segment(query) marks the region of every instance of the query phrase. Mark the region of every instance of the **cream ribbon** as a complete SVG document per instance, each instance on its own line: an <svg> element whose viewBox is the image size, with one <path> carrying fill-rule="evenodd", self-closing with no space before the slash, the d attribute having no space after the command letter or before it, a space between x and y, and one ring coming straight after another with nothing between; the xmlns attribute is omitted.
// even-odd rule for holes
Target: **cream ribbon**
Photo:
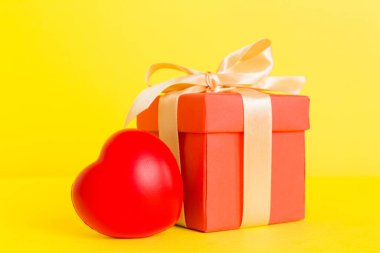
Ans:
<svg viewBox="0 0 380 253"><path fill-rule="evenodd" d="M149 107L152 102L162 93L159 101L158 120L159 137L170 147L180 167L180 160L177 115L179 97L183 94L209 92L231 92L241 94L244 108L244 175L243 210L242 227L269 224L271 201L271 190L272 112L270 96L266 93L271 91L298 94L304 85L305 78L301 76L269 76L273 66L273 61L271 51L271 44L269 40L263 39L240 49L226 56L221 63L216 73L207 72L205 73L175 64L165 63L153 64L147 71L146 80L149 86L138 95L133 104L126 119L126 124ZM186 73L186 76L172 79L153 86L149 85L149 79L157 71L163 69L172 69ZM186 227L183 207L178 224Z"/></svg>

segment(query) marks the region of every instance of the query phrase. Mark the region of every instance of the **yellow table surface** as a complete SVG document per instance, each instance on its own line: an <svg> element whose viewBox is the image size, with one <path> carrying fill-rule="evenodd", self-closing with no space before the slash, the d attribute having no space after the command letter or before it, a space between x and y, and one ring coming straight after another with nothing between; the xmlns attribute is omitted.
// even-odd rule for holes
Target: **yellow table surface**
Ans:
<svg viewBox="0 0 380 253"><path fill-rule="evenodd" d="M334 252L380 252L380 178L372 177L307 177L307 219L298 222L207 234L176 227L151 237L142 239L112 239L94 232L81 222L72 208L70 197L70 187L74 178L64 177L43 177L32 178L0 178L0 252L182 252Z"/></svg>

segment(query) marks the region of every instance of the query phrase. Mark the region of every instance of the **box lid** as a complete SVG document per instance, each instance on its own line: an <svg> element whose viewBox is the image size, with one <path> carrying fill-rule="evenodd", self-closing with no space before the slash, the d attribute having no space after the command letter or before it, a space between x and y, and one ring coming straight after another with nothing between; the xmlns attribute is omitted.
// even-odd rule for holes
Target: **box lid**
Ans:
<svg viewBox="0 0 380 253"><path fill-rule="evenodd" d="M178 104L178 126L179 132L203 133L210 132L243 132L243 102L240 94L236 93L199 93L195 94L187 94L180 96ZM271 94L273 125L273 131L300 131L309 129L309 99L307 96L293 95L275 95ZM137 128L144 130L154 132L158 131L158 97L148 109L141 113L137 118Z"/></svg>

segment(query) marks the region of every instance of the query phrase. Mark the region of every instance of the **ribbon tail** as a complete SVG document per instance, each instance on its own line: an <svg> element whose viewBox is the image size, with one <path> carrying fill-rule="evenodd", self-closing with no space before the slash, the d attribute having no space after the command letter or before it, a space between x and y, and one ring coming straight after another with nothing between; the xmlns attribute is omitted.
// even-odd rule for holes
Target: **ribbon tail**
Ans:
<svg viewBox="0 0 380 253"><path fill-rule="evenodd" d="M269 224L270 219L271 199L271 172L272 150L272 117L271 100L269 95L253 90L239 88L234 92L241 93L244 107L244 186L242 227L264 225Z"/></svg>
<svg viewBox="0 0 380 253"><path fill-rule="evenodd" d="M153 101L154 101L156 97L158 97L161 92L167 88L167 86L165 85L157 85L148 88L144 90L137 96L132 105L129 111L126 119L124 125L124 127L133 119L139 114L148 108Z"/></svg>
<svg viewBox="0 0 380 253"><path fill-rule="evenodd" d="M151 104L160 94L169 90L172 86L176 89L182 90L192 84L190 83L195 83L192 85L197 85L197 82L200 76L186 76L167 81L147 88L145 89L137 96L130 109L124 124L124 127L133 119L142 112L148 108Z"/></svg>

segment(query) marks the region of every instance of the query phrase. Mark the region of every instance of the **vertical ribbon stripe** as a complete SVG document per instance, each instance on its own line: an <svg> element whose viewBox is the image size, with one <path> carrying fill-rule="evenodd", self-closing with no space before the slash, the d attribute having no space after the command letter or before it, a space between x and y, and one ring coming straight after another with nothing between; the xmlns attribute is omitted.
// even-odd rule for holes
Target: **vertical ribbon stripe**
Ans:
<svg viewBox="0 0 380 253"><path fill-rule="evenodd" d="M158 115L158 120L159 138L164 141L169 148L172 152L177 161L179 169L181 170L180 155L178 130L177 121L177 113L179 94L174 92L160 98L159 102ZM182 226L186 226L184 211L184 204L182 201L182 205L180 217L177 223Z"/></svg>
<svg viewBox="0 0 380 253"><path fill-rule="evenodd" d="M238 90L242 97L244 108L244 173L243 210L242 227L264 225L269 223L271 202L271 188L272 134L272 119L271 100L269 95L252 90Z"/></svg>
<svg viewBox="0 0 380 253"><path fill-rule="evenodd" d="M193 86L179 91L174 91L165 95L160 97L158 107L158 122L159 138L164 141L169 148L172 152L177 161L179 169L181 170L180 147L179 149L178 117L177 113L178 109L178 103L179 97L183 94L194 93L198 93L204 90L204 87ZM185 216L184 209L184 203L182 203L182 207L180 217L176 224L183 226L186 226Z"/></svg>

